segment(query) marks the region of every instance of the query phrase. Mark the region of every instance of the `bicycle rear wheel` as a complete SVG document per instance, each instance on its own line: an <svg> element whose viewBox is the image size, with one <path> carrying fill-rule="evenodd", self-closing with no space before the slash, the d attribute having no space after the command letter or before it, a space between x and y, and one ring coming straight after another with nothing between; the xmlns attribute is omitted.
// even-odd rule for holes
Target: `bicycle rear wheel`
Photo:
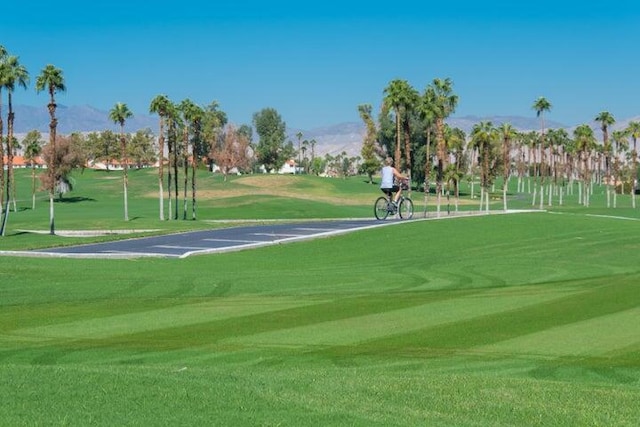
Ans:
<svg viewBox="0 0 640 427"><path fill-rule="evenodd" d="M399 210L400 218L405 219L411 219L413 215L413 204L412 200L408 198L403 198L400 203Z"/></svg>
<svg viewBox="0 0 640 427"><path fill-rule="evenodd" d="M384 197L379 197L376 201L374 205L374 212L376 219L381 220L382 220L386 219L389 214L388 205L388 200Z"/></svg>

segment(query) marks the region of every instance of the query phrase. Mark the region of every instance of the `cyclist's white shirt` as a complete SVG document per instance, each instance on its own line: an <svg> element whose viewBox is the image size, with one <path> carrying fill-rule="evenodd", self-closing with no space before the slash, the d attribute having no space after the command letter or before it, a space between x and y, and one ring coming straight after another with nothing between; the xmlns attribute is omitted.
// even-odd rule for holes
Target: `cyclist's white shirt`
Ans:
<svg viewBox="0 0 640 427"><path fill-rule="evenodd" d="M393 167L391 166L384 166L381 171L381 183L380 188L392 188L394 185L394 180Z"/></svg>

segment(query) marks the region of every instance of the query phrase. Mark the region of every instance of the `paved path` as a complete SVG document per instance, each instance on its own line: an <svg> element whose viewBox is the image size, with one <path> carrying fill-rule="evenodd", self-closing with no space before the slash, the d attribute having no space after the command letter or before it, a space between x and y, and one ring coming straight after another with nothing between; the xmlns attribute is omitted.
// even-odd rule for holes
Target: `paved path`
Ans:
<svg viewBox="0 0 640 427"><path fill-rule="evenodd" d="M397 224L399 220L379 221L368 219L358 220L331 220L245 226L181 233L159 236L130 239L101 243L31 251L22 255L92 258L166 257L184 258L191 255L233 251L345 233L366 228Z"/></svg>

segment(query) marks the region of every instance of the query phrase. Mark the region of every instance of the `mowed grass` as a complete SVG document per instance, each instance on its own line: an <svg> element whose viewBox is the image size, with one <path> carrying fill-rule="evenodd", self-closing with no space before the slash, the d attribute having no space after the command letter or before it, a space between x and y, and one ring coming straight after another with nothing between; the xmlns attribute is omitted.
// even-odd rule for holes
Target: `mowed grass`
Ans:
<svg viewBox="0 0 640 427"><path fill-rule="evenodd" d="M406 223L337 237L241 252L183 259L90 260L1 258L0 365L3 425L638 425L640 389L640 273L637 262L639 222L564 214L532 213Z"/></svg>
<svg viewBox="0 0 640 427"><path fill-rule="evenodd" d="M628 207L629 196L619 198L620 209L602 209L602 194L594 194L594 209L570 205L544 212L408 222L330 238L233 253L188 258L113 260L0 257L0 425L358 425L587 425L638 425L640 421L640 319L639 214ZM153 171L133 171L129 222L122 221L121 175L86 171L67 200L56 204L58 224L63 229L158 229L162 232L220 226L214 219L285 219L368 216L378 191L360 177L347 180L324 180L313 177L234 177L228 181L202 174L198 221L158 221ZM25 201L20 211L10 216L11 232L0 241L0 248L67 244L88 239L33 235L16 229L48 228L46 199L33 211ZM514 197L514 206L530 207L527 195Z"/></svg>

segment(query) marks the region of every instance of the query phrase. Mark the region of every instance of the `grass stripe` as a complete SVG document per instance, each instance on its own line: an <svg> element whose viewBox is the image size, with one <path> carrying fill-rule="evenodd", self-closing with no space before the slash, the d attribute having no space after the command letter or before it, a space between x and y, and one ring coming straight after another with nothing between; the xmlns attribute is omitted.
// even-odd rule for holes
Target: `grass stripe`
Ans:
<svg viewBox="0 0 640 427"><path fill-rule="evenodd" d="M557 356L603 356L615 351L624 349L631 345L640 345L640 337L637 323L640 318L640 308L634 308L617 313L597 317L553 328L486 346L476 347L481 352L497 352L509 354L527 354Z"/></svg>
<svg viewBox="0 0 640 427"><path fill-rule="evenodd" d="M547 302L564 297L569 291L565 289L557 289L539 294L534 287L527 287L514 290L491 290L473 294L463 294L456 298L433 302L416 306L336 320L320 322L292 328L287 328L250 335L231 338L222 342L226 343L267 346L315 346L348 345L445 324L468 320L478 317L517 309L528 306Z"/></svg>
<svg viewBox="0 0 640 427"><path fill-rule="evenodd" d="M186 304L167 308L99 318L89 318L79 321L36 327L17 329L10 332L10 339L40 341L44 339L57 339L61 338L78 339L100 339L118 335L122 335L225 319L305 306L316 302L284 297L257 298L253 297L229 297L196 304Z"/></svg>

